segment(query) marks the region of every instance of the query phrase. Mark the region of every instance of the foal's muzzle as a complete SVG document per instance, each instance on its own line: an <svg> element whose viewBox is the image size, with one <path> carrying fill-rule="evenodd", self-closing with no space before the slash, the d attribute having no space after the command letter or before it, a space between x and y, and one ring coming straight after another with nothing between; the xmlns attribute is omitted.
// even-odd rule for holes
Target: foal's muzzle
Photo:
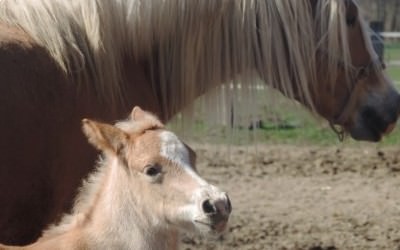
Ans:
<svg viewBox="0 0 400 250"><path fill-rule="evenodd" d="M214 200L208 199L204 201L203 200L202 207L203 211L208 217L210 221L210 224L213 230L220 232L224 230L228 221L229 217L230 214L232 210L231 203L229 198L226 194L225 197L220 199Z"/></svg>
<svg viewBox="0 0 400 250"><path fill-rule="evenodd" d="M197 221L210 227L210 229L219 233L225 230L226 226L227 225L232 208L230 200L227 194L223 193L224 194L216 197L211 197L206 199L201 202L201 210L204 215L204 219L200 221Z"/></svg>

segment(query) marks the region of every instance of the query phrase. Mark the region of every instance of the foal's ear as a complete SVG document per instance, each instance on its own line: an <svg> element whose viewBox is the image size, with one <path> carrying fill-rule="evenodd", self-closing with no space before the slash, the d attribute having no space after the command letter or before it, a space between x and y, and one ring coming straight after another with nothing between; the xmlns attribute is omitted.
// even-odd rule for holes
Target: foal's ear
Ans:
<svg viewBox="0 0 400 250"><path fill-rule="evenodd" d="M147 126L148 127L144 129L155 128L163 128L164 126L164 124L153 114L149 112L142 110L139 106L135 106L132 111L130 116L131 120L132 120L136 122L140 122Z"/></svg>
<svg viewBox="0 0 400 250"><path fill-rule="evenodd" d="M135 106L132 111L130 117L131 115L131 119L135 121L141 120L145 118L146 114L147 113L138 106Z"/></svg>
<svg viewBox="0 0 400 250"><path fill-rule="evenodd" d="M128 135L120 129L114 126L108 124L97 122L87 119L82 120L83 131L87 138L90 143L98 149L104 152L111 152L117 154L120 149L127 141Z"/></svg>

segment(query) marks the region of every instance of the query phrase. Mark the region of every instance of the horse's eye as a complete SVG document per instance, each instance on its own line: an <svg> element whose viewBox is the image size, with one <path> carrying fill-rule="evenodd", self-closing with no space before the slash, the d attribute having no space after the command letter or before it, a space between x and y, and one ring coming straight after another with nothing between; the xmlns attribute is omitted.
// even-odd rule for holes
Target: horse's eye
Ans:
<svg viewBox="0 0 400 250"><path fill-rule="evenodd" d="M357 16L347 16L346 19L346 24L349 26L354 26L357 20Z"/></svg>
<svg viewBox="0 0 400 250"><path fill-rule="evenodd" d="M156 164L152 165L147 165L144 170L144 172L147 176L154 177L158 176L161 172L161 166L160 166Z"/></svg>

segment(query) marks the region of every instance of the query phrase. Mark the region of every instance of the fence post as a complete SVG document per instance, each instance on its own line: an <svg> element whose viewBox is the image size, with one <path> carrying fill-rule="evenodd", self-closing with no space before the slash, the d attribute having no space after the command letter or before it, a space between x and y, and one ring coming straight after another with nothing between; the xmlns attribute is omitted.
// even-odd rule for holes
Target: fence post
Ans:
<svg viewBox="0 0 400 250"><path fill-rule="evenodd" d="M382 32L383 32L384 25L382 21L371 21L370 23L370 27L373 31L371 38L373 47L378 56L381 61L383 61L384 54L384 50L383 37L379 34Z"/></svg>

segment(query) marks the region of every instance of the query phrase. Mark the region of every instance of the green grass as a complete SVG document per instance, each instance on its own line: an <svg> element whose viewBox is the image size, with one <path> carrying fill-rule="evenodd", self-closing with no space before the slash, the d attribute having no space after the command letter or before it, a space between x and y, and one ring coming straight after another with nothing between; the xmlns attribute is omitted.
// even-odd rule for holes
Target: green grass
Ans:
<svg viewBox="0 0 400 250"><path fill-rule="evenodd" d="M399 89L400 85L400 66L389 66L387 69L387 73L388 73L391 79L397 83L397 86Z"/></svg>
<svg viewBox="0 0 400 250"><path fill-rule="evenodd" d="M272 123L265 122L262 128L250 131L247 127L236 127L231 129L221 125L209 125L199 121L195 125L190 132L186 133L186 139L197 142L202 142L216 144L221 144L244 145L251 143L278 144L307 145L305 144L322 145L346 145L359 146L360 142L354 141L350 136L346 136L344 142L340 142L337 136L326 122L311 115L302 107L298 106L290 113L280 114L281 122L277 123ZM377 144L379 146L396 145L400 145L400 127L390 134L390 136L384 137L382 141Z"/></svg>
<svg viewBox="0 0 400 250"><path fill-rule="evenodd" d="M390 44L386 44L384 51L385 55L384 56L386 61L395 60L400 60L400 43L392 43Z"/></svg>
<svg viewBox="0 0 400 250"><path fill-rule="evenodd" d="M385 47L385 60L389 65L387 69L387 71L389 75L398 85L399 88L400 86L400 66L395 65L397 66L390 65L390 61L400 61L400 43L390 43L392 44L387 44Z"/></svg>

